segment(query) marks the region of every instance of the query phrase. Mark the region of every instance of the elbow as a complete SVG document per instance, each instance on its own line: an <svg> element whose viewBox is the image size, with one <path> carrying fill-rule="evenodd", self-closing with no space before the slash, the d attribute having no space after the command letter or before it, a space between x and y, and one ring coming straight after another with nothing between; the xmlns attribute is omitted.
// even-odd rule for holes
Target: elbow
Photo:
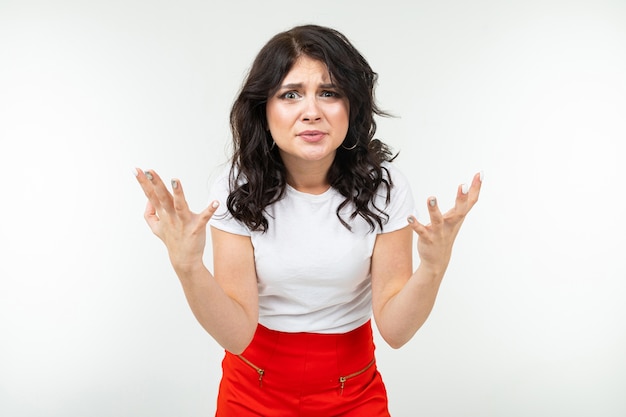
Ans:
<svg viewBox="0 0 626 417"><path fill-rule="evenodd" d="M254 331L251 334L244 338L236 340L232 340L229 344L222 344L225 350L235 355L241 355L251 343L254 336Z"/></svg>
<svg viewBox="0 0 626 417"><path fill-rule="evenodd" d="M383 339L391 348L396 350L401 348L411 339L399 338L383 337Z"/></svg>
<svg viewBox="0 0 626 417"><path fill-rule="evenodd" d="M409 342L421 327L422 322L419 325L410 327L403 327L399 328L395 327L387 328L379 328L379 333L382 338L391 348L396 350L401 348Z"/></svg>
<svg viewBox="0 0 626 417"><path fill-rule="evenodd" d="M406 342L402 343L394 343L396 344L389 343L389 346L393 349L397 350L403 347L406 343Z"/></svg>
<svg viewBox="0 0 626 417"><path fill-rule="evenodd" d="M243 353L251 343L254 337L256 331L256 327L251 327L249 330L230 333L224 335L220 338L213 336L216 342L225 350L235 355L239 355Z"/></svg>
<svg viewBox="0 0 626 417"><path fill-rule="evenodd" d="M243 349L235 348L230 348L224 347L224 349L232 354L237 356L242 354L245 350L245 346Z"/></svg>
<svg viewBox="0 0 626 417"><path fill-rule="evenodd" d="M382 328L378 326L379 333L381 337L385 342L389 346L393 349L399 349L405 345L411 338L412 335L407 334L404 332L393 331L396 329L388 329Z"/></svg>
<svg viewBox="0 0 626 417"><path fill-rule="evenodd" d="M249 345L251 343L251 339L246 342L242 343L241 342L237 343L222 344L222 347L227 351L233 354L234 355L239 355L243 353Z"/></svg>

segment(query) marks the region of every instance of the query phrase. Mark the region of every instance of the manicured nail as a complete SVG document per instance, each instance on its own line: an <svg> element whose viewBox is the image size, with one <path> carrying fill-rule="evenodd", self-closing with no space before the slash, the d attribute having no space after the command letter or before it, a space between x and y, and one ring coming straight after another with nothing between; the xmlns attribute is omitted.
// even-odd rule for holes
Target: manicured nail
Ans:
<svg viewBox="0 0 626 417"><path fill-rule="evenodd" d="M469 186L466 184L462 184L461 189L461 190L463 194L467 194L469 190Z"/></svg>
<svg viewBox="0 0 626 417"><path fill-rule="evenodd" d="M136 178L137 177L140 171L136 168L134 168L133 170L133 174Z"/></svg>
<svg viewBox="0 0 626 417"><path fill-rule="evenodd" d="M412 216L408 216L407 219L408 223L412 224L413 222L414 224L414 218Z"/></svg>
<svg viewBox="0 0 626 417"><path fill-rule="evenodd" d="M178 187L178 181L174 179L173 180L172 178L171 183L173 189L177 189Z"/></svg>
<svg viewBox="0 0 626 417"><path fill-rule="evenodd" d="M436 198L432 198L428 200L430 201L428 202L431 207L435 207L437 203Z"/></svg>
<svg viewBox="0 0 626 417"><path fill-rule="evenodd" d="M484 172L482 171L480 171L479 176L481 182L483 181L484 177Z"/></svg>
<svg viewBox="0 0 626 417"><path fill-rule="evenodd" d="M147 179L151 181L153 180L153 176L149 171L145 171L144 173Z"/></svg>
<svg viewBox="0 0 626 417"><path fill-rule="evenodd" d="M212 206L214 208L218 208L219 206L219 202L217 201L213 201Z"/></svg>

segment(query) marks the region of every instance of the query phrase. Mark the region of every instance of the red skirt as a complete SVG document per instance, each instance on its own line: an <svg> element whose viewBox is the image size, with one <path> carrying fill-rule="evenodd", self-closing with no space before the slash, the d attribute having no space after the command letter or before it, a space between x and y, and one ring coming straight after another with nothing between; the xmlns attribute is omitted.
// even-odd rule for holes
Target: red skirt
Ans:
<svg viewBox="0 0 626 417"><path fill-rule="evenodd" d="M348 417L389 417L387 393L375 361L371 320L359 328L344 334L289 333L274 331L259 324L252 342L240 356L226 352L222 364L223 374L219 389L216 417L278 416L319 417L335 416Z"/></svg>

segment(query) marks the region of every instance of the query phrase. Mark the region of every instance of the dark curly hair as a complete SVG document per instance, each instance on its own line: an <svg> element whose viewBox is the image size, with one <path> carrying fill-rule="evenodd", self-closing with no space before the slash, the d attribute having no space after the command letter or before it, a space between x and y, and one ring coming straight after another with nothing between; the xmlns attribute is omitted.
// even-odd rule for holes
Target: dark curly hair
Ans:
<svg viewBox="0 0 626 417"><path fill-rule="evenodd" d="M331 28L314 25L302 25L278 34L269 40L257 55L230 113L230 124L233 137L233 155L230 176L230 193L226 204L231 215L254 231L265 231L268 227L265 208L283 197L286 187L286 171L277 147L273 146L273 140L267 128L266 109L267 99L278 90L282 81L299 57L306 56L326 64L331 78L350 103L349 129L342 145L337 149L335 158L327 175L328 182L346 199L337 207L336 213L341 223L350 230L350 226L339 212L350 203L354 208L350 220L360 215L368 224L373 232L377 224L381 229L388 218L383 208L375 206L375 198L381 184L385 187L386 203L389 203L392 184L389 172L381 165L385 161L392 161L395 157L388 146L374 137L376 126L374 115L390 116L376 105L373 92L378 77L365 59L344 35Z"/></svg>

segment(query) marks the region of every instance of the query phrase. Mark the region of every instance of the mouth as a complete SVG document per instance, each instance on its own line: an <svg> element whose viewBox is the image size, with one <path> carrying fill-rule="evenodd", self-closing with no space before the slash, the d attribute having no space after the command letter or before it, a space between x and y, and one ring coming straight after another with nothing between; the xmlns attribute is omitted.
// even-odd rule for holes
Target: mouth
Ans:
<svg viewBox="0 0 626 417"><path fill-rule="evenodd" d="M312 143L321 141L326 135L326 133L319 131L305 131L298 134L299 138L300 137L306 142Z"/></svg>

